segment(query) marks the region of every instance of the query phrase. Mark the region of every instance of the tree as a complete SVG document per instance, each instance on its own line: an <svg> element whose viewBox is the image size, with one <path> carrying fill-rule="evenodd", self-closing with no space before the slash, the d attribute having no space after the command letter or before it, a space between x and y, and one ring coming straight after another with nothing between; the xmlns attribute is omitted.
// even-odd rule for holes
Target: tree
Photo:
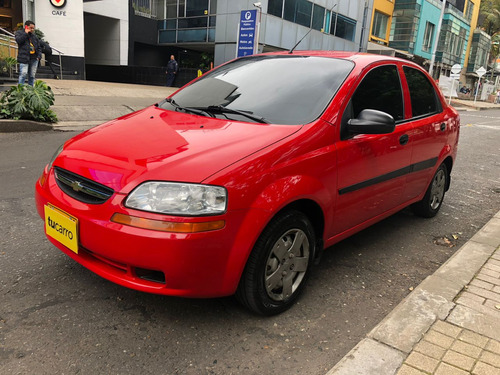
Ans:
<svg viewBox="0 0 500 375"><path fill-rule="evenodd" d="M491 36L495 35L496 33L500 32L500 0L486 0L481 2L480 11L479 21L479 25Z"/></svg>

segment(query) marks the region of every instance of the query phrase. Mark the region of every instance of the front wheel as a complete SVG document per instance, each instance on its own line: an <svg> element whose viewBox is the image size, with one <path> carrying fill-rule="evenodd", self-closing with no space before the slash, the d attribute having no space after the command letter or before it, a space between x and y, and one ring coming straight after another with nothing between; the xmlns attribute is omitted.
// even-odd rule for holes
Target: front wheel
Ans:
<svg viewBox="0 0 500 375"><path fill-rule="evenodd" d="M443 162L436 172L429 186L423 199L410 207L416 215L428 218L434 217L438 212L442 204L447 186L449 182L449 174L446 166Z"/></svg>
<svg viewBox="0 0 500 375"><path fill-rule="evenodd" d="M310 221L302 212L290 210L280 214L267 226L259 238L249 258L237 291L236 296L241 303L252 311L264 315L272 315L280 313L292 306L303 289L314 258L316 242L315 233Z"/></svg>

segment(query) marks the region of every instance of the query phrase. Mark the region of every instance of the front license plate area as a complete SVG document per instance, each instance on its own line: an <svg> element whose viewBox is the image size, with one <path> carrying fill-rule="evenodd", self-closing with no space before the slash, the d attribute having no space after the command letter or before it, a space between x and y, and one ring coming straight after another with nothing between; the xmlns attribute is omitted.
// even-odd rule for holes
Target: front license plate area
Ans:
<svg viewBox="0 0 500 375"><path fill-rule="evenodd" d="M78 254L78 219L50 204L44 205L45 219L45 230L47 235L56 240L67 247L75 253Z"/></svg>

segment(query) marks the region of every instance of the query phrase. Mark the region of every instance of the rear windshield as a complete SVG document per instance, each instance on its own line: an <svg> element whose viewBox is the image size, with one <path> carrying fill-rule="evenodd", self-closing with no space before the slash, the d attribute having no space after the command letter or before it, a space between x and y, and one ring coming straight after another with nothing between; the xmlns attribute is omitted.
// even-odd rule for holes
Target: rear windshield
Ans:
<svg viewBox="0 0 500 375"><path fill-rule="evenodd" d="M325 109L354 66L352 61L333 58L290 55L292 56L259 56L239 59L229 63L206 74L200 79L171 97L179 107L206 108L210 106L219 106L252 114L264 118L268 123L296 125L310 123L319 117ZM233 113L219 114L215 117L246 121L252 121L247 118ZM171 110L175 109L171 103L163 102L160 107Z"/></svg>

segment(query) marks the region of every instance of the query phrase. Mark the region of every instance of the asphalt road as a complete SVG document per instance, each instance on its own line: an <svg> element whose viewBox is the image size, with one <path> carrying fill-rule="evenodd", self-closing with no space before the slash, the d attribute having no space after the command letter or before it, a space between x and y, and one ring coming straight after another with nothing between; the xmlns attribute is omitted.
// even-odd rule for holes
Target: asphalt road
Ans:
<svg viewBox="0 0 500 375"><path fill-rule="evenodd" d="M233 298L206 300L182 299L145 294L120 287L100 278L65 256L45 239L42 222L35 211L33 193L35 181L59 144L77 133L52 132L0 134L0 374L286 374L319 375L325 373L360 340L415 287L445 261L500 209L500 109L480 112L463 112L459 156L452 174L452 184L440 213L434 219L420 219L405 210L327 250L311 278L304 296L295 307L280 316L265 318L252 315L238 305Z"/></svg>

